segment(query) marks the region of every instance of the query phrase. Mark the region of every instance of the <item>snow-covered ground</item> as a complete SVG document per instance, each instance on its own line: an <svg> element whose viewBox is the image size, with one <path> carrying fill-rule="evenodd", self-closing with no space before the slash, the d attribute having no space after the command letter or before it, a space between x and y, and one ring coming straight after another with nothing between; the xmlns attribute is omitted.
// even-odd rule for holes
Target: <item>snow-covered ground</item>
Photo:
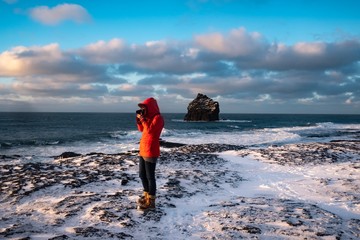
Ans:
<svg viewBox="0 0 360 240"><path fill-rule="evenodd" d="M0 165L0 239L11 239L27 238L32 239L237 239L241 238L264 239L360 239L360 143L355 141L292 144L263 148L246 148L239 146L215 144L190 145L173 149L164 149L157 168L157 180L158 190L157 207L155 211L143 212L136 210L135 202L141 193L141 186L137 174L138 161L135 153L107 154L92 154L40 163L23 163L20 156L3 156Z"/></svg>

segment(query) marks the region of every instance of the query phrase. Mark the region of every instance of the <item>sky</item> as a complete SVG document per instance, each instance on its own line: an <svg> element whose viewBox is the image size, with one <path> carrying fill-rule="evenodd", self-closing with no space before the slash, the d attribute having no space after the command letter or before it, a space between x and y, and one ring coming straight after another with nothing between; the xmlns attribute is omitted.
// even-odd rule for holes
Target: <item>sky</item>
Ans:
<svg viewBox="0 0 360 240"><path fill-rule="evenodd" d="M161 112L173 112L186 113L188 104L201 92L219 103L221 113L305 113L360 114L360 1L354 0L205 0L156 0L152 1L84 0L0 0L0 111L87 112L134 112L138 103L149 97L157 98Z"/></svg>

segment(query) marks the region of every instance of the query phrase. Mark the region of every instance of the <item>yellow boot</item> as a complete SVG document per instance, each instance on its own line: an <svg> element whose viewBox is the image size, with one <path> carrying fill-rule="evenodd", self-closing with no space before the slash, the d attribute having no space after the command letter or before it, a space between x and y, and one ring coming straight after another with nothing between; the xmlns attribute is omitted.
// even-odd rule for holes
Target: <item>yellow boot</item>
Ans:
<svg viewBox="0 0 360 240"><path fill-rule="evenodd" d="M148 195L150 196L148 197L146 202L144 203L146 204L143 204L139 205L139 209L144 210L150 210L155 209L155 204L156 196L152 195Z"/></svg>
<svg viewBox="0 0 360 240"><path fill-rule="evenodd" d="M156 196L154 195L149 195L148 202L148 209L155 209L156 206L155 205Z"/></svg>
<svg viewBox="0 0 360 240"><path fill-rule="evenodd" d="M143 205L147 202L149 197L149 193L144 191L143 196L140 197L137 201L138 205Z"/></svg>

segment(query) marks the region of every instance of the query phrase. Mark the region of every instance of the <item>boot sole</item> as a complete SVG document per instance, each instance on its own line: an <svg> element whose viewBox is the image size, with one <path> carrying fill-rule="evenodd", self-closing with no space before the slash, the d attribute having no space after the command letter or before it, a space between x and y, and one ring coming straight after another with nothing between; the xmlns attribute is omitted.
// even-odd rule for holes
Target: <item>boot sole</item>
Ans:
<svg viewBox="0 0 360 240"><path fill-rule="evenodd" d="M136 209L140 211L147 211L156 210L156 207L152 208L142 208L141 205L137 205L137 208Z"/></svg>

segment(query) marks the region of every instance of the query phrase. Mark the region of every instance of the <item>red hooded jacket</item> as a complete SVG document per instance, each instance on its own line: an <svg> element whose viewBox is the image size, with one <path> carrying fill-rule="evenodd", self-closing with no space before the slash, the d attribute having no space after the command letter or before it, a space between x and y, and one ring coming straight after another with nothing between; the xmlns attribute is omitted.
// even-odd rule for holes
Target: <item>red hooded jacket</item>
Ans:
<svg viewBox="0 0 360 240"><path fill-rule="evenodd" d="M140 151L139 155L143 157L149 158L160 157L160 145L159 141L161 132L164 126L164 122L163 118L160 114L160 111L157 102L154 98L149 98L140 103L139 102L139 107L145 107L146 111L144 117L141 119L137 118L137 124L138 130L142 132L142 136L140 142Z"/></svg>

